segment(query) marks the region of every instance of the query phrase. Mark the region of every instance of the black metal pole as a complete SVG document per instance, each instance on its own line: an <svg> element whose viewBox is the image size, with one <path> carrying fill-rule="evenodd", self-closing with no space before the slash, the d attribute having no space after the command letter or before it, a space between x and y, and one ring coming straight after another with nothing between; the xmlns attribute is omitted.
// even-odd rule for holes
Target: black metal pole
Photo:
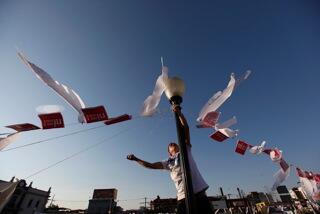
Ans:
<svg viewBox="0 0 320 214"><path fill-rule="evenodd" d="M187 151L186 138L185 131L183 125L182 125L177 112L175 112L175 117L177 130L178 140L180 151L181 164L183 175L184 182L185 196L185 201L187 214L197 214L196 209L194 201L194 197L192 181L188 155ZM171 98L170 103L173 104L180 106L179 107L180 112L181 110L180 104L182 103L182 97L178 96L175 96Z"/></svg>

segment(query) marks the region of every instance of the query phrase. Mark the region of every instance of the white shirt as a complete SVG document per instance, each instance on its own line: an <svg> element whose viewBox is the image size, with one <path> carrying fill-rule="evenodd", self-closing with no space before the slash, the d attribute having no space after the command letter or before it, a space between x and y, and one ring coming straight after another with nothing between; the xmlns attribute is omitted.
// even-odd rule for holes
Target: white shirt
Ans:
<svg viewBox="0 0 320 214"><path fill-rule="evenodd" d="M177 196L178 200L184 199L185 197L184 183L183 178L182 169L180 163L180 153L177 153L174 157L170 157L166 160L162 161L163 167L165 169L170 171L170 176L174 183L177 190ZM191 146L187 145L187 150L192 180L193 187L193 191L194 193L198 193L205 190L209 187L201 175L193 158L191 152Z"/></svg>

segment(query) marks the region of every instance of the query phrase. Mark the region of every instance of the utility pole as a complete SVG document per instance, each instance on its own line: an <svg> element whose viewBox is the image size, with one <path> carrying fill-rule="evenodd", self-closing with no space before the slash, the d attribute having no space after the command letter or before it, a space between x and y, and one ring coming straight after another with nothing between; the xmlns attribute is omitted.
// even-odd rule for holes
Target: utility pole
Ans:
<svg viewBox="0 0 320 214"><path fill-rule="evenodd" d="M54 194L52 198L50 204L50 208L52 205L54 200L55 194Z"/></svg>
<svg viewBox="0 0 320 214"><path fill-rule="evenodd" d="M147 202L147 198L145 196L144 201L144 206L146 210L147 208L147 204L146 206Z"/></svg>
<svg viewBox="0 0 320 214"><path fill-rule="evenodd" d="M147 199L149 198L145 197L143 198L144 202L140 202L141 205L145 205L143 206L146 212L147 209L147 204L150 202L147 202Z"/></svg>
<svg viewBox="0 0 320 214"><path fill-rule="evenodd" d="M220 187L220 191L222 198L224 195L224 193L222 187Z"/></svg>
<svg viewBox="0 0 320 214"><path fill-rule="evenodd" d="M240 189L237 187L238 194L240 199L244 199L243 198L241 194Z"/></svg>

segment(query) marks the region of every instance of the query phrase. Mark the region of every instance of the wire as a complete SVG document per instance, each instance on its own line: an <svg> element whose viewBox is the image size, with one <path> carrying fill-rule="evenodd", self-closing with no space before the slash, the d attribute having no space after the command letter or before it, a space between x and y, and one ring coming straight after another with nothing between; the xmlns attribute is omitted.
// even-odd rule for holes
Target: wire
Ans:
<svg viewBox="0 0 320 214"><path fill-rule="evenodd" d="M54 137L49 138L38 141L37 141L19 146L15 147L14 147L0 151L1 152L5 152L14 150L30 146L42 143L69 136L75 135L80 133L87 132L93 130L98 129L102 127L103 127L107 126L103 124L104 125L93 127L88 129L84 129L69 133L61 135ZM163 113L161 112L158 114L154 116L158 116L159 118L166 117L168 116L164 114L166 113L165 112ZM137 115L138 116L134 116L132 120L135 120L144 118L144 117ZM73 126L78 124L80 123L72 123L67 126Z"/></svg>
<svg viewBox="0 0 320 214"><path fill-rule="evenodd" d="M78 200L79 201L75 200L57 200L55 199L52 201L57 202L62 202L75 203L79 203L88 202L88 200L84 201Z"/></svg>
<svg viewBox="0 0 320 214"><path fill-rule="evenodd" d="M50 165L42 169L41 169L30 175L23 179L25 179L26 180L45 171L59 164L76 156L93 148L103 143L107 142L112 139L129 130L131 130L128 128L123 130L109 137L105 138L100 141L77 152L72 154L73 155L68 156L65 158Z"/></svg>
<svg viewBox="0 0 320 214"><path fill-rule="evenodd" d="M76 203L87 202L91 199L87 200L71 200L59 199L55 199L53 201L57 202L61 202ZM152 199L154 198L144 197L142 198L136 198L124 199L120 199L114 200L118 202L125 201L132 201L141 200L148 199Z"/></svg>
<svg viewBox="0 0 320 214"><path fill-rule="evenodd" d="M38 144L50 141L61 138L78 134L79 133L87 132L89 131L103 127L105 127L105 125L102 125L94 127L88 129L84 129L69 133L61 135L54 137L49 138L38 141L37 141L30 143L15 147L3 150L0 152L5 152L22 148Z"/></svg>
<svg viewBox="0 0 320 214"><path fill-rule="evenodd" d="M0 135L9 135L14 133L0 133Z"/></svg>
<svg viewBox="0 0 320 214"><path fill-rule="evenodd" d="M50 165L35 172L23 179L25 179L26 180L47 170L53 167L58 165L63 162L68 160L78 155L91 149L112 139L130 130L130 128L126 128L111 136L103 139L94 144L76 152L69 156L68 156L65 158ZM103 125L104 126L99 126L91 128L92 129L80 130L81 131L86 131L99 128L105 126ZM35 142L35 143L23 145L26 146L33 145L36 143L41 143L39 142ZM69 135L72 134L79 133L79 131L77 132L69 133ZM64 135L60 135L62 136L57 136L59 137L66 136ZM57 137L53 138L56 139ZM11 150L14 149L13 147ZM22 146L18 147L21 148L21 147ZM7 151L9 150L4 150Z"/></svg>
<svg viewBox="0 0 320 214"><path fill-rule="evenodd" d="M140 200L148 199L152 199L154 198L145 197L141 197L143 198L138 198L124 199L120 199L116 201L127 201Z"/></svg>

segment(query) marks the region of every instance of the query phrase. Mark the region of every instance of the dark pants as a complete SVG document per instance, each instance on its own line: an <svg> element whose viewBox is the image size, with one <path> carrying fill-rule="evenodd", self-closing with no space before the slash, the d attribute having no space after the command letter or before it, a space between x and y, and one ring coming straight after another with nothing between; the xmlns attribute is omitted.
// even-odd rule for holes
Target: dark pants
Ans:
<svg viewBox="0 0 320 214"><path fill-rule="evenodd" d="M196 207L196 214L213 214L213 212L211 204L208 198L205 193L205 191L204 191L194 195L194 199ZM178 201L178 207L177 214L186 214L186 206L185 199L183 199Z"/></svg>

